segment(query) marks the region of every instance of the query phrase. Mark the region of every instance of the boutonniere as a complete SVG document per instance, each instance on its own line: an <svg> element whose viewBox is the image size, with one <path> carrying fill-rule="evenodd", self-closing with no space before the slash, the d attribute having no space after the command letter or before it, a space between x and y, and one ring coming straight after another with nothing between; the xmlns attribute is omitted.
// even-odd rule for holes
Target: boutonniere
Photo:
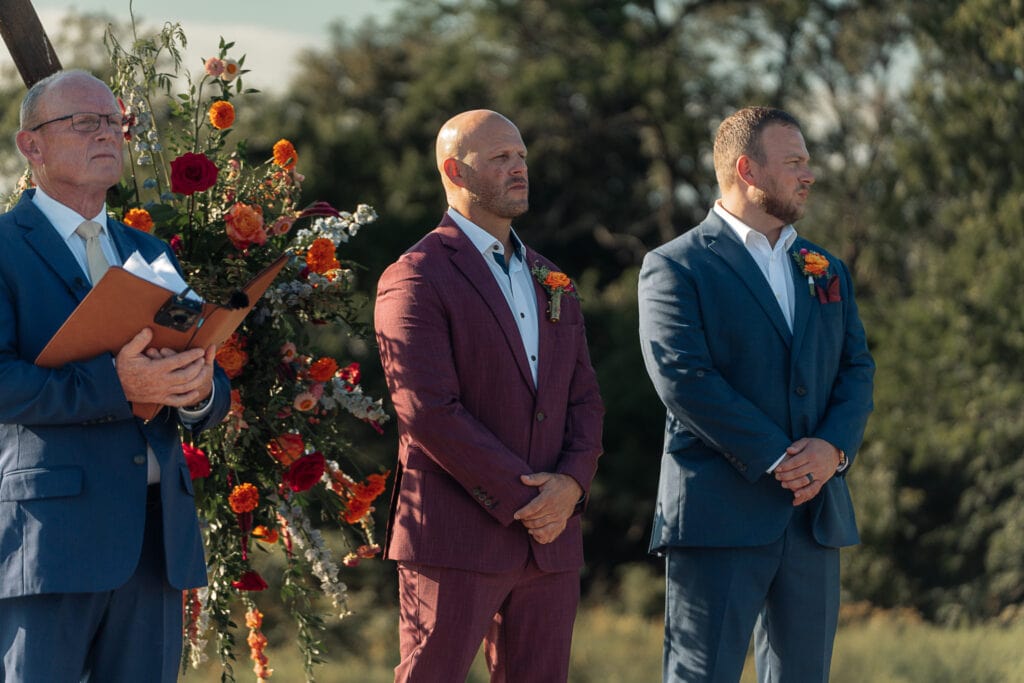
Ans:
<svg viewBox="0 0 1024 683"><path fill-rule="evenodd" d="M800 250L792 253L793 259L801 270L802 274L806 276L810 295L818 298L819 302L823 304L839 302L841 298L838 275L830 273L830 262L826 257L819 253L802 247Z"/></svg>
<svg viewBox="0 0 1024 683"><path fill-rule="evenodd" d="M562 296L567 294L578 300L579 298L573 282L565 273L551 270L545 266L537 264L530 270L532 274L548 295L548 319L553 323L558 322L560 315L560 306Z"/></svg>

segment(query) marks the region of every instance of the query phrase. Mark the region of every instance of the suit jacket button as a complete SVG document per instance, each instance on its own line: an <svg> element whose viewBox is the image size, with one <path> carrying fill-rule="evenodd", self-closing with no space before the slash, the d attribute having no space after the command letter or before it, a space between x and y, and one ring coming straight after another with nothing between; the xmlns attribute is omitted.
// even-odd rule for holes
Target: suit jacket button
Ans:
<svg viewBox="0 0 1024 683"><path fill-rule="evenodd" d="M801 396L801 397L805 396L808 392L807 388L803 386L797 386L794 390L797 396Z"/></svg>
<svg viewBox="0 0 1024 683"><path fill-rule="evenodd" d="M147 460L146 456L142 455L136 455L133 459L133 463L137 465L142 465L146 464L146 460Z"/></svg>
<svg viewBox="0 0 1024 683"><path fill-rule="evenodd" d="M546 415L542 411L537 413L536 418L538 422L543 422L546 417Z"/></svg>

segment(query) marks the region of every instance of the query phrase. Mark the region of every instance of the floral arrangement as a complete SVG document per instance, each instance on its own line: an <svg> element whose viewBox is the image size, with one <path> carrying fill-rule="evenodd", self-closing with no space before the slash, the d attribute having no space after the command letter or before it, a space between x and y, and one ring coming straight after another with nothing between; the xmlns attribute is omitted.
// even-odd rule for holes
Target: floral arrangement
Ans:
<svg viewBox="0 0 1024 683"><path fill-rule="evenodd" d="M388 418L380 402L362 392L359 365L324 355L311 348L310 325L332 325L342 332L356 329L362 301L355 295L352 265L339 257L339 251L377 216L366 204L346 213L320 202L303 207L299 202L302 180L296 148L285 138L276 143L268 160L252 163L242 142L230 148L227 141L236 117L248 113L237 101L243 94L244 58L229 57L233 44L221 41L216 55L205 59L197 79L181 68L180 48L187 43L179 24L166 24L155 37L134 36L126 49L109 28L105 40L114 70L111 86L123 109L130 166L122 183L108 194L108 210L131 227L156 234L170 243L192 288L207 300L221 303L284 252L288 262L250 315L217 353L218 363L232 380L231 410L223 425L183 444L193 482L207 552L209 588L184 592L183 668L204 661L207 637L215 637L225 680L234 680L234 616L243 615L257 680L271 676L259 603L268 585L252 562L256 551L282 552L285 566L280 595L295 621L309 681L320 658L317 635L329 610L338 618L347 614L346 588L338 572L378 553L371 512L386 486L388 471L360 472L353 440L377 435ZM343 530L344 549L336 555L317 528L324 519ZM165 74L158 66L170 62L174 68ZM171 93L183 81L183 92Z"/></svg>
<svg viewBox="0 0 1024 683"><path fill-rule="evenodd" d="M578 299L576 287L570 278L564 273L551 270L545 266L537 264L530 270L532 274L548 295L549 300L548 307L548 318L553 324L560 320L560 308L562 296L567 294Z"/></svg>
<svg viewBox="0 0 1024 683"><path fill-rule="evenodd" d="M803 275L807 277L807 280L810 296L817 297L822 304L841 301L838 276L834 274L830 276L830 262L824 255L806 248L802 248L792 253L792 257Z"/></svg>

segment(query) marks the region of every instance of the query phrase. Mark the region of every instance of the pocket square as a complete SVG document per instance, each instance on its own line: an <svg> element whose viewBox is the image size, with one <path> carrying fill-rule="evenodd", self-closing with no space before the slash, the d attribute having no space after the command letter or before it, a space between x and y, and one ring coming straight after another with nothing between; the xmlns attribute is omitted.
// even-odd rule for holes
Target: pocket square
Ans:
<svg viewBox="0 0 1024 683"><path fill-rule="evenodd" d="M838 275L833 275L829 280L826 288L819 285L815 287L819 302L822 304L841 302L842 298L840 292L840 285Z"/></svg>

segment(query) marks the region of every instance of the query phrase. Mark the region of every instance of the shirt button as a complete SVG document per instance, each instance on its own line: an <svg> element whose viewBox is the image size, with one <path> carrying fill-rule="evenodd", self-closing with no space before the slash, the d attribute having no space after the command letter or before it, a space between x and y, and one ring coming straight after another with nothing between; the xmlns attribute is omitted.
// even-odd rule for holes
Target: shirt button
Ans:
<svg viewBox="0 0 1024 683"><path fill-rule="evenodd" d="M531 355L531 361L532 361L536 362L537 358L535 355Z"/></svg>
<svg viewBox="0 0 1024 683"><path fill-rule="evenodd" d="M520 312L520 316L521 318L525 318L525 314L524 312Z"/></svg>
<svg viewBox="0 0 1024 683"><path fill-rule="evenodd" d="M547 417L546 416L543 412L538 412L536 416L537 421L540 422L545 421L543 420Z"/></svg>
<svg viewBox="0 0 1024 683"><path fill-rule="evenodd" d="M146 456L142 455L136 455L133 459L133 463L137 465L144 465L146 462Z"/></svg>

